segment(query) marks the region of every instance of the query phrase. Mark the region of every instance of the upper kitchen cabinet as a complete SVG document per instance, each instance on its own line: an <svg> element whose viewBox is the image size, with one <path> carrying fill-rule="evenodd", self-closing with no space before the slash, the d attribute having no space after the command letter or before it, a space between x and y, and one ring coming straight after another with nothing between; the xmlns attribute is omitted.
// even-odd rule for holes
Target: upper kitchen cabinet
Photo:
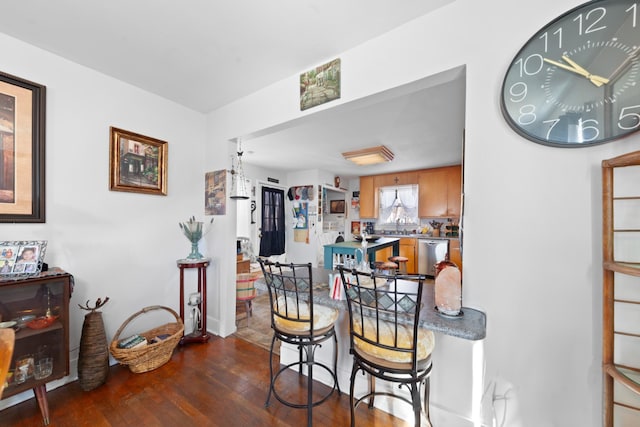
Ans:
<svg viewBox="0 0 640 427"><path fill-rule="evenodd" d="M413 171L409 172L403 172L387 174L379 175L374 176L374 184L375 188L395 186L396 185L407 185L416 184L418 181L418 175L417 171Z"/></svg>
<svg viewBox="0 0 640 427"><path fill-rule="evenodd" d="M371 218L377 218L378 214L377 191L374 182L374 176L362 176L360 179L360 218L370 219Z"/></svg>
<svg viewBox="0 0 640 427"><path fill-rule="evenodd" d="M419 216L423 218L448 217L460 217L460 211L462 185L461 174L461 165L447 167L423 170L418 172L419 195L420 200L419 205Z"/></svg>

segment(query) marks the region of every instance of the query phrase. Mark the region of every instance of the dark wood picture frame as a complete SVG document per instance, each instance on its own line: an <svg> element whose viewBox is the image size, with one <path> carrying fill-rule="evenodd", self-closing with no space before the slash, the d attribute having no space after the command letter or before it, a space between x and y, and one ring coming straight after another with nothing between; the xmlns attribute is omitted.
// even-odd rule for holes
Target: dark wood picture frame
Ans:
<svg viewBox="0 0 640 427"><path fill-rule="evenodd" d="M168 142L110 126L110 190L161 195L167 195L167 176Z"/></svg>
<svg viewBox="0 0 640 427"><path fill-rule="evenodd" d="M46 86L0 72L0 223L45 223L45 128L46 106Z"/></svg>

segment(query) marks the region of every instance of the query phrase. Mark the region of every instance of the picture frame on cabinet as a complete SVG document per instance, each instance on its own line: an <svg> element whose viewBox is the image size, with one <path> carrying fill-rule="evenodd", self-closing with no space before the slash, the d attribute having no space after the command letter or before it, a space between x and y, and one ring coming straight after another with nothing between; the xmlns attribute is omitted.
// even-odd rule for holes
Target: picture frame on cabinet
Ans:
<svg viewBox="0 0 640 427"><path fill-rule="evenodd" d="M46 86L8 74L0 72L0 163L0 215L0 223L45 223L45 127L46 105Z"/></svg>
<svg viewBox="0 0 640 427"><path fill-rule="evenodd" d="M114 127L110 127L110 190L159 195L167 195L167 178L168 142Z"/></svg>
<svg viewBox="0 0 640 427"><path fill-rule="evenodd" d="M19 277L36 275L41 272L47 245L47 241L2 241L0 244L0 276L5 277Z"/></svg>

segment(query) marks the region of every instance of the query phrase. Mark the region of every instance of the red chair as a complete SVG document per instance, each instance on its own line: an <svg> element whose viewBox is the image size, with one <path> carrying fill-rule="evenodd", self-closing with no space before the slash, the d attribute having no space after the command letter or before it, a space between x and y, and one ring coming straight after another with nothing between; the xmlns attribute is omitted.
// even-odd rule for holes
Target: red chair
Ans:
<svg viewBox="0 0 640 427"><path fill-rule="evenodd" d="M257 295L256 289L254 285L255 281L260 277L260 273L242 273L236 275L236 302L243 305L246 313L247 321L247 328L249 325L249 320L252 315L252 302Z"/></svg>

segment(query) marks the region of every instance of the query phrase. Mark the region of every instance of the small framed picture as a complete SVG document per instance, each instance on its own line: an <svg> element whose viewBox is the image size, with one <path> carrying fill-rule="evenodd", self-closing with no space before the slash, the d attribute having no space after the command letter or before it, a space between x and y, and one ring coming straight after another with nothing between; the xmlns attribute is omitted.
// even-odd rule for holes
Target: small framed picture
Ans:
<svg viewBox="0 0 640 427"><path fill-rule="evenodd" d="M47 241L2 241L0 244L0 276L18 277L36 275L41 272L47 245Z"/></svg>
<svg viewBox="0 0 640 427"><path fill-rule="evenodd" d="M360 235L361 233L360 221L351 221L351 233L355 235Z"/></svg>
<svg viewBox="0 0 640 427"><path fill-rule="evenodd" d="M167 167L168 143L160 140L117 128L110 127L110 190L161 195L167 195Z"/></svg>

